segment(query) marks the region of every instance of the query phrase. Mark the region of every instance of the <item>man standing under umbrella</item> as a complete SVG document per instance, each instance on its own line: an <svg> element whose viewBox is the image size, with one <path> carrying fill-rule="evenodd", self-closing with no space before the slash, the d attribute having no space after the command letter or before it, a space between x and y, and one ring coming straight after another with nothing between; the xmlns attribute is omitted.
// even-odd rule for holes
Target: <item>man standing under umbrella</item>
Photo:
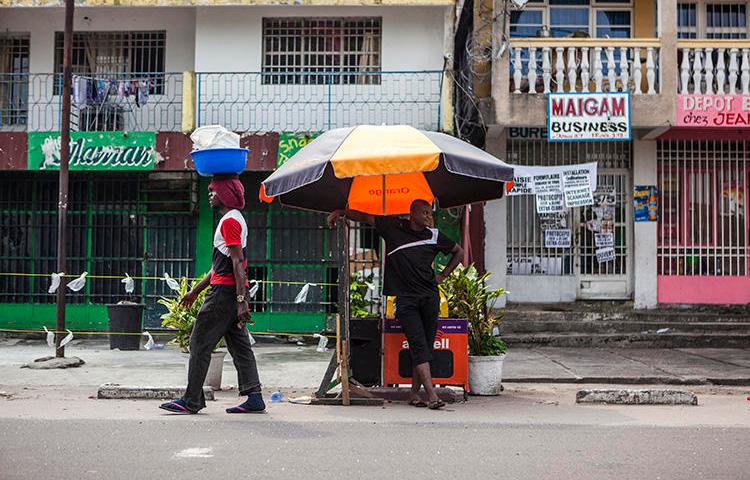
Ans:
<svg viewBox="0 0 750 480"><path fill-rule="evenodd" d="M214 236L212 271L181 299L181 304L186 307L192 306L201 291L211 286L198 315L190 339L190 354L187 390L182 398L162 404L160 408L174 413L193 414L206 407L203 391L203 385L209 366L212 351L223 336L238 372L239 394L249 396L241 405L227 409L227 413L263 413L265 409L256 363L247 329L245 325L250 319L249 306L246 297L246 258L248 229L241 211L245 204L244 187L236 175L226 176L215 176L209 187L209 204L222 214Z"/></svg>
<svg viewBox="0 0 750 480"><path fill-rule="evenodd" d="M396 297L396 315L407 337L413 367L410 405L440 409L446 405L438 397L433 387L430 366L437 327L440 300L437 286L454 270L463 257L463 249L434 227L433 211L430 203L424 200L415 200L411 205L409 219L404 219L388 216L377 216L353 210L336 210L329 215L328 224L333 227L341 216L355 221L374 225L378 233L385 241L385 273L383 294ZM436 255L441 252L452 256L448 264L436 277L432 266ZM424 386L428 399L427 405L421 401L418 391Z"/></svg>

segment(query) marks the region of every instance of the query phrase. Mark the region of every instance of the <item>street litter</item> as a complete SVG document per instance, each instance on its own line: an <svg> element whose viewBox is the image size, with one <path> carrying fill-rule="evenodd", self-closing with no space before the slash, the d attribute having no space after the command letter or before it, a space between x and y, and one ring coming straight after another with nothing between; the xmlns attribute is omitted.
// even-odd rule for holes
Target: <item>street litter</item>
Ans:
<svg viewBox="0 0 750 480"><path fill-rule="evenodd" d="M75 292L82 290L85 285L86 281L86 277L88 274L88 272L83 272L79 277L67 284L67 287L71 290Z"/></svg>

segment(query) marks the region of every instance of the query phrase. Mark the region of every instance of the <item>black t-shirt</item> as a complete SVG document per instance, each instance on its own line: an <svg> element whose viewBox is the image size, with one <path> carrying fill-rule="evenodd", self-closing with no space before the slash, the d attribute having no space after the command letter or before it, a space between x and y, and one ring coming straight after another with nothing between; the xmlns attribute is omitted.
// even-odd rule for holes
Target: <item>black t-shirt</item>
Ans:
<svg viewBox="0 0 750 480"><path fill-rule="evenodd" d="M390 296L425 296L432 295L438 292L436 279L432 264L438 252L449 254L456 244L441 232L434 228L426 228L420 231L415 231L410 228L408 220L383 216L375 216L375 227L380 236L385 240L386 250L385 275L383 293Z"/></svg>

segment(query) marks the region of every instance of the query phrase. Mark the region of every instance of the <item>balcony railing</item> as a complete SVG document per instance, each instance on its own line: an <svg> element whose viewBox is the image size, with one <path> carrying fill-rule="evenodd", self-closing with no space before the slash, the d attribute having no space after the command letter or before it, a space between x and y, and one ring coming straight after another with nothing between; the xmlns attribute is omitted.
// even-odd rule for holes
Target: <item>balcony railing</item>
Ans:
<svg viewBox="0 0 750 480"><path fill-rule="evenodd" d="M76 97L71 114L71 128L75 130L116 131L120 130L135 131L177 131L181 129L183 101L183 73L139 73L135 74L115 74L83 78L89 84L88 93ZM0 74L0 131L58 131L60 127L61 101L60 91L61 77L52 73L33 74Z"/></svg>
<svg viewBox="0 0 750 480"><path fill-rule="evenodd" d="M658 39L582 39L560 38L511 39L511 91L516 94L533 94L555 92L630 92L636 95L644 94L653 95L660 93L659 69L660 61L660 44Z"/></svg>
<svg viewBox="0 0 750 480"><path fill-rule="evenodd" d="M441 95L443 71L381 72L353 72L297 72L290 74L248 72L236 73L197 73L197 125L220 124L239 132L276 131L318 131L361 124L406 124L426 130L439 130L441 126Z"/></svg>
<svg viewBox="0 0 750 480"><path fill-rule="evenodd" d="M722 40L713 39L709 40L678 41L679 82L681 94L735 94L750 95L750 40Z"/></svg>
<svg viewBox="0 0 750 480"><path fill-rule="evenodd" d="M72 108L71 129L76 130L113 131L180 131L203 125L220 124L239 132L282 131L317 131L360 124L406 124L428 130L439 130L441 126L443 71L414 71L410 72L305 72L264 74L255 72L227 73L170 73L121 75L89 78L96 97L82 101L80 94ZM60 76L53 74L0 74L0 131L59 131L61 110ZM190 85L195 77L195 91Z"/></svg>

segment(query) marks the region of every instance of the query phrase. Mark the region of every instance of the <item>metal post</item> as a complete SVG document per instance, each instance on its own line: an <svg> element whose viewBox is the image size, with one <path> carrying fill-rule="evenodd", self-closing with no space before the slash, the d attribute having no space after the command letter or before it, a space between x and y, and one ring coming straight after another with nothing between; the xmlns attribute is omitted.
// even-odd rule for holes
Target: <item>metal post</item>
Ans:
<svg viewBox="0 0 750 480"><path fill-rule="evenodd" d="M58 257L57 272L66 272L66 262L67 244L66 239L69 173L70 135L71 100L72 79L71 68L73 26L74 0L65 0L65 14L62 93L61 136L59 180L58 227ZM60 346L65 326L66 281L64 276L57 291L56 308L56 357L64 357L64 347Z"/></svg>
<svg viewBox="0 0 750 480"><path fill-rule="evenodd" d="M349 244L349 227L347 219L340 219L338 225L339 255L340 260L339 281L339 339L341 347L341 358L339 367L340 369L342 392L342 401L343 405L350 405L349 388L349 331L350 297Z"/></svg>

